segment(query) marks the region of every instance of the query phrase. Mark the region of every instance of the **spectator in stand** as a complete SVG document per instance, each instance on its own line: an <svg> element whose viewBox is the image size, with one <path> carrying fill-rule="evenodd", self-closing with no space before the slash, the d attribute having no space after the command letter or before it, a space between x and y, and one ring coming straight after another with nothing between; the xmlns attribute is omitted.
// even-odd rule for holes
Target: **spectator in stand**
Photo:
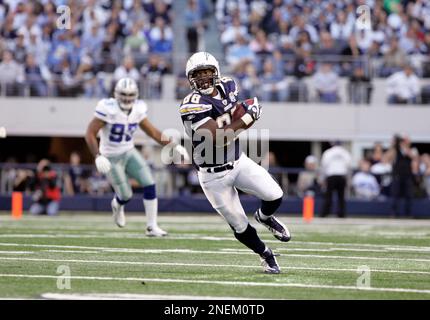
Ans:
<svg viewBox="0 0 430 320"><path fill-rule="evenodd" d="M82 46L87 49L86 50L89 54L90 52L93 57L97 57L100 56L100 52L104 38L105 34L104 30L97 25L98 24L93 24L90 31L89 32L85 32L82 37Z"/></svg>
<svg viewBox="0 0 430 320"><path fill-rule="evenodd" d="M217 19L221 26L224 30L228 28L228 24L231 23L231 18L235 12L240 13L239 16L242 22L246 22L249 12L249 8L248 4L246 0L217 0L215 8L216 12L215 13Z"/></svg>
<svg viewBox="0 0 430 320"><path fill-rule="evenodd" d="M87 192L88 188L88 182L86 178L88 176L88 172L82 167L81 162L81 158L78 152L74 151L70 155L70 161L68 171L64 176L64 190L67 195L73 195Z"/></svg>
<svg viewBox="0 0 430 320"><path fill-rule="evenodd" d="M224 48L228 48L228 46L233 44L237 38L238 36L242 36L244 38L248 37L248 32L247 28L243 25L242 26L241 21L239 17L235 16L232 21L232 25L227 28L226 29L221 35L221 42L224 47Z"/></svg>
<svg viewBox="0 0 430 320"><path fill-rule="evenodd" d="M263 73L261 77L261 100L264 101L281 101L279 102L287 101L288 97L288 83L286 78L275 70L272 59L268 58L264 61L263 69Z"/></svg>
<svg viewBox="0 0 430 320"><path fill-rule="evenodd" d="M395 72L400 71L406 60L406 54L399 47L397 38L393 37L389 43L389 47L385 49L382 49L383 55L383 64L381 72L381 77L385 77L389 76Z"/></svg>
<svg viewBox="0 0 430 320"><path fill-rule="evenodd" d="M333 39L334 39L340 42L345 42L345 43L349 40L350 36L352 33L354 26L353 22L350 21L352 20L348 20L346 14L342 11L338 11L336 17L336 21L331 24L330 27L330 33Z"/></svg>
<svg viewBox="0 0 430 320"><path fill-rule="evenodd" d="M412 67L410 65L406 64L403 69L403 70L395 73L388 78L387 79L387 84L388 104L413 104L417 103L417 99L420 92L420 85L418 77L415 74Z"/></svg>
<svg viewBox="0 0 430 320"><path fill-rule="evenodd" d="M134 59L138 59L143 61L143 57L148 53L149 49L149 44L147 39L143 31L142 21L134 25L133 25L131 34L125 38L124 47L124 54L133 56Z"/></svg>
<svg viewBox="0 0 430 320"><path fill-rule="evenodd" d="M366 76L364 70L362 66L358 66L354 68L353 75L350 77L348 86L349 100L350 103L359 104L370 104L371 98L372 89L373 89L370 78Z"/></svg>
<svg viewBox="0 0 430 320"><path fill-rule="evenodd" d="M334 142L331 148L327 149L322 155L321 164L321 173L325 180L325 193L323 205L321 213L321 217L325 217L330 214L332 203L333 192L337 193L338 201L337 213L338 217L343 218L346 216L345 203L345 192L347 181L347 177L351 168L351 154L342 146L340 142Z"/></svg>
<svg viewBox="0 0 430 320"><path fill-rule="evenodd" d="M186 29L186 36L188 44L188 53L192 54L198 51L199 43L199 34L203 26L203 22L202 18L201 13L197 4L197 0L188 0L186 9L184 13L184 22Z"/></svg>
<svg viewBox="0 0 430 320"><path fill-rule="evenodd" d="M359 48L362 52L367 53L371 46L373 41L373 35L372 30L364 29L356 29L355 34L356 39L358 48Z"/></svg>
<svg viewBox="0 0 430 320"><path fill-rule="evenodd" d="M60 73L64 67L64 60L70 61L70 56L73 51L73 44L70 40L71 33L66 30L57 30L53 35L50 51L49 50L47 61L48 66L52 71L56 73Z"/></svg>
<svg viewBox="0 0 430 320"><path fill-rule="evenodd" d="M336 46L329 32L323 31L322 31L319 36L320 40L319 43L319 47L315 50L315 54L318 55L324 56L328 56L329 57L324 57L324 61L331 62L333 62L334 56L338 55L339 51L338 46Z"/></svg>
<svg viewBox="0 0 430 320"><path fill-rule="evenodd" d="M253 96L260 96L261 87L262 83L255 67L252 63L248 62L249 63L240 64L237 69L235 76L239 81L241 90L239 92L239 99L243 100L249 98Z"/></svg>
<svg viewBox="0 0 430 320"><path fill-rule="evenodd" d="M235 43L228 47L226 53L226 60L229 65L234 69L238 64L243 64L247 62L253 62L255 59L255 55L253 51L249 48L248 42L244 36L240 34L237 34Z"/></svg>
<svg viewBox="0 0 430 320"><path fill-rule="evenodd" d="M137 82L139 82L140 78L140 76L139 72L136 68L135 66L134 59L130 56L125 56L123 60L123 64L117 67L114 73L114 80L115 82L119 81L119 79L127 77L131 78Z"/></svg>
<svg viewBox="0 0 430 320"><path fill-rule="evenodd" d="M318 171L318 160L314 155L310 155L306 157L304 165L305 170L300 172L298 176L297 185L297 191L298 195L302 197L306 195L306 193L310 192L314 195L319 195L321 191L319 180Z"/></svg>
<svg viewBox="0 0 430 320"><path fill-rule="evenodd" d="M381 158L381 161L375 163L371 166L370 171L376 178L380 186L380 195L387 198L390 197L391 192L392 176L392 161L391 157L390 152L384 152Z"/></svg>
<svg viewBox="0 0 430 320"><path fill-rule="evenodd" d="M143 27L143 22L148 21L149 23L150 16L146 10L144 8L143 1L133 1L132 6L128 11L127 20L125 23L127 25L127 29L130 30L135 29L133 28L137 25L141 25L139 26ZM119 13L118 16L120 15Z"/></svg>
<svg viewBox="0 0 430 320"><path fill-rule="evenodd" d="M423 177L423 186L426 192L427 197L430 197L430 154L426 153L421 156L421 159L420 172Z"/></svg>
<svg viewBox="0 0 430 320"><path fill-rule="evenodd" d="M19 32L14 44L12 48L13 53L14 53L14 60L20 64L24 64L25 62L26 57L27 53L26 48L24 36L24 32Z"/></svg>
<svg viewBox="0 0 430 320"><path fill-rule="evenodd" d="M416 40L417 36L414 32L414 29L412 28L413 24L413 22L405 34L401 35L399 41L399 48L407 55L413 54L416 48L417 38ZM419 49L418 52L419 54Z"/></svg>
<svg viewBox="0 0 430 320"><path fill-rule="evenodd" d="M282 34L288 34L288 30L289 26L287 21L285 20L284 20L281 8L279 5L273 4L273 10L272 10L267 14L270 15L270 19L265 19L266 23L264 25L263 29L270 35L275 34L273 35L279 36Z"/></svg>
<svg viewBox="0 0 430 320"><path fill-rule="evenodd" d="M334 103L338 102L339 98L338 99L339 81L338 76L332 69L331 64L327 63L323 63L319 69L314 75L312 81L317 93L318 98L320 102L327 103Z"/></svg>
<svg viewBox="0 0 430 320"><path fill-rule="evenodd" d="M29 89L30 96L47 96L48 90L47 81L51 80L50 79L50 74L46 67L42 65L38 65L33 55L29 53L26 58L26 62L24 67L25 75L25 82Z"/></svg>
<svg viewBox="0 0 430 320"><path fill-rule="evenodd" d="M405 201L405 213L407 217L411 215L412 198L414 177L412 169L412 162L417 160L418 153L415 149L411 148L411 141L407 135L401 135L403 136L396 135L393 140L392 153L394 158L392 174L392 217L399 217L399 202L403 197Z"/></svg>
<svg viewBox="0 0 430 320"><path fill-rule="evenodd" d="M296 46L297 50L300 50L308 53L311 54L313 49L313 45L310 40L309 34L306 32L301 32L300 34L299 32L298 38L296 41Z"/></svg>
<svg viewBox="0 0 430 320"><path fill-rule="evenodd" d="M369 157L370 158L369 160L372 166L373 165L380 162L381 162L384 155L384 150L382 144L379 142L375 142L371 153Z"/></svg>
<svg viewBox="0 0 430 320"><path fill-rule="evenodd" d="M172 21L170 6L171 8L170 0L156 0L152 1L152 8L149 9L148 7L145 9L149 12L150 16L150 20L151 24L154 24L158 17L160 17L164 20L166 24L170 25Z"/></svg>
<svg viewBox="0 0 430 320"><path fill-rule="evenodd" d="M272 42L268 40L267 36L264 30L260 29L261 30L258 30L255 37L250 43L250 47L253 52L258 55L263 55L270 54L274 51L275 47L273 43Z"/></svg>
<svg viewBox="0 0 430 320"><path fill-rule="evenodd" d="M81 62L81 59L86 55L88 55L88 49L83 46L81 38L78 34L74 34L71 40L73 48L73 54L69 56L71 66L72 70L77 70ZM98 51L100 54L97 55L96 53L91 54L92 56L100 62L101 61L101 57L100 57L101 52L99 51Z"/></svg>
<svg viewBox="0 0 430 320"><path fill-rule="evenodd" d="M309 51L305 50L298 48L300 49L297 49L296 55L294 63L294 75L297 79L301 79L305 77L311 76L314 71L315 66L315 62L311 59Z"/></svg>
<svg viewBox="0 0 430 320"><path fill-rule="evenodd" d="M164 19L160 17L156 17L155 24L149 33L150 47L150 52L156 54L163 54L167 56L172 52L173 48L173 32L171 26L167 25Z"/></svg>
<svg viewBox="0 0 430 320"><path fill-rule="evenodd" d="M142 66L141 73L143 77L144 83L143 87L144 89L143 96L147 99L161 99L163 88L163 76L167 70L161 59L158 55L152 54L148 58L148 63Z"/></svg>
<svg viewBox="0 0 430 320"><path fill-rule="evenodd" d="M12 52L6 50L3 54L3 58L0 64L0 95L6 94L8 96L22 95L23 93L22 86L25 80L24 68L14 60Z"/></svg>
<svg viewBox="0 0 430 320"><path fill-rule="evenodd" d="M88 56L84 56L81 60L81 62L76 72L76 77L75 75L76 81L80 87L80 91L83 91L85 97L90 98L100 96L97 92L97 80L95 76L95 72L94 63L92 59Z"/></svg>
<svg viewBox="0 0 430 320"><path fill-rule="evenodd" d="M361 61L360 57L361 57L363 53L362 51L358 46L355 34L352 34L349 39L346 45L341 51L342 58L340 76L351 75L352 73L354 63Z"/></svg>
<svg viewBox="0 0 430 320"><path fill-rule="evenodd" d="M289 35L294 41L297 40L300 33L305 32L309 35L311 42L314 44L318 43L319 39L317 31L314 26L308 23L306 23L305 17L301 15L298 15L293 18L293 26L290 31Z"/></svg>
<svg viewBox="0 0 430 320"><path fill-rule="evenodd" d="M32 198L33 202L29 210L32 215L39 215L45 213L50 216L56 215L58 214L61 196L61 191L57 184L57 175L56 171L52 169L48 160L42 159L39 163L37 167L36 179L35 184L35 191Z"/></svg>
<svg viewBox="0 0 430 320"><path fill-rule="evenodd" d="M359 165L359 171L354 174L352 178L352 185L353 191L356 197L360 199L366 200L370 200L374 199L378 197L380 192L380 188L377 179L370 173L370 169L371 163L366 159L361 159Z"/></svg>
<svg viewBox="0 0 430 320"><path fill-rule="evenodd" d="M62 97L75 97L79 95L82 91L82 87L80 81L76 76L76 72L74 72L70 65L69 59L63 59L60 67L61 69L56 73L55 78L55 85L56 95Z"/></svg>

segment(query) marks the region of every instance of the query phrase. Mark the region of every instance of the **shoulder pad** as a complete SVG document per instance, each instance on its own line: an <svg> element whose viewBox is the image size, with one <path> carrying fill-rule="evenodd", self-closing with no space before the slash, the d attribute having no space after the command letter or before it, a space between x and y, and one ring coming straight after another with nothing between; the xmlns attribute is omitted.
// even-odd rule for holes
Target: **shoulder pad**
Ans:
<svg viewBox="0 0 430 320"><path fill-rule="evenodd" d="M105 117L110 114L114 114L116 112L117 108L116 109L117 104L116 100L112 98L108 98L110 99L101 99L97 104L95 109L95 113L103 117L104 116Z"/></svg>
<svg viewBox="0 0 430 320"><path fill-rule="evenodd" d="M137 100L134 105L133 108L137 108L140 112L146 112L148 108L147 107L147 103L142 100Z"/></svg>
<svg viewBox="0 0 430 320"><path fill-rule="evenodd" d="M220 78L221 82L226 83L230 82L232 82L230 81L235 82L233 78L225 76L226 77L222 77L221 80Z"/></svg>
<svg viewBox="0 0 430 320"><path fill-rule="evenodd" d="M233 92L233 93L236 97L238 94L238 87L236 82L233 78L229 77L223 77L220 79L222 84L227 91L229 92Z"/></svg>

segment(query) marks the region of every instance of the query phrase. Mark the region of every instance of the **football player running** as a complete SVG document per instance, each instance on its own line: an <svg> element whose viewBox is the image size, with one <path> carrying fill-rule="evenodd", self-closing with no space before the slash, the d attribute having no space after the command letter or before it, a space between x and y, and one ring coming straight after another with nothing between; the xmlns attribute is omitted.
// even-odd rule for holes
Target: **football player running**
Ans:
<svg viewBox="0 0 430 320"><path fill-rule="evenodd" d="M199 181L206 196L214 209L225 219L232 229L236 239L260 256L264 272L269 273L280 273L280 268L272 250L264 244L257 234L256 230L250 223L240 202L237 189L253 195L261 199L261 205L254 215L255 219L261 224L268 228L278 240L285 242L290 241L290 234L286 226L273 215L280 205L283 197L283 192L277 183L266 170L241 152L237 135L239 131L244 130L258 120L261 114L261 108L256 97L245 105L246 111L241 118L232 121L232 115L237 107L238 87L233 79L226 77L221 78L218 61L210 54L206 52L197 52L190 57L186 65L186 75L193 91L183 101L179 110L186 132L192 138L193 150L193 162L198 170ZM207 140L210 140L213 158L222 161L208 161L208 150L201 147L202 143L207 145ZM227 131L235 133L225 135Z"/></svg>
<svg viewBox="0 0 430 320"><path fill-rule="evenodd" d="M188 155L183 147L163 135L147 118L147 106L144 101L138 100L139 92L136 82L130 78L122 78L116 83L114 91L114 98L100 100L96 106L94 116L88 126L85 138L88 146L95 159L95 163L98 171L106 175L115 192L115 196L111 202L114 221L119 227L124 227L126 223L124 212L124 205L132 198L132 188L128 181L129 176L133 178L143 187L143 200L147 221L146 235L158 237L167 235L166 231L162 230L157 224L158 204L155 183L148 165L134 145L133 136L139 126L147 135L162 145L173 144L176 152L187 159ZM97 135L100 130L100 149L97 139Z"/></svg>

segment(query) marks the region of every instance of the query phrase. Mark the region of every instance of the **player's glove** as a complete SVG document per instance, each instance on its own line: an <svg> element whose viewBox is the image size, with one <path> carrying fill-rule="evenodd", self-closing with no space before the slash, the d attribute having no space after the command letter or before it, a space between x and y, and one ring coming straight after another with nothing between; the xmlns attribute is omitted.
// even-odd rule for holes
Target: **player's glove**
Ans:
<svg viewBox="0 0 430 320"><path fill-rule="evenodd" d="M111 164L109 160L105 157L102 155L98 155L95 160L96 167L99 172L103 174L107 174L111 169Z"/></svg>
<svg viewBox="0 0 430 320"><path fill-rule="evenodd" d="M259 119L261 115L262 111L262 106L259 104L257 96L252 99L249 99L243 102L243 104L246 110L246 113L250 115L251 116L253 121L255 121Z"/></svg>
<svg viewBox="0 0 430 320"><path fill-rule="evenodd" d="M190 157L186 149L182 145L178 144L174 147L174 149L176 152L184 157L184 161L188 163L190 161Z"/></svg>

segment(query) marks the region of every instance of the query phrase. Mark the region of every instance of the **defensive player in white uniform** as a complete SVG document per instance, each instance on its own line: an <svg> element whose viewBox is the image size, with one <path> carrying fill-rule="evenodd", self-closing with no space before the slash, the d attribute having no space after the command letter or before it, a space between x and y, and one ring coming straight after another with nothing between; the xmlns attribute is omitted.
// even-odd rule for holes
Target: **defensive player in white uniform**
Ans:
<svg viewBox="0 0 430 320"><path fill-rule="evenodd" d="M204 193L215 210L224 217L233 230L235 237L242 243L260 256L265 273L279 273L280 269L272 250L265 245L258 236L255 228L251 226L240 202L237 189L253 195L261 199L261 206L254 215L256 220L269 229L278 240L285 242L290 241L290 233L283 223L273 216L275 212L281 204L283 193L280 187L267 171L249 158L240 150L239 141L236 135L225 135L226 130L232 130L236 133L240 129L245 129L258 120L261 114L261 108L256 97L251 104L245 104L246 112L240 119L232 120L233 111L236 106L238 91L237 85L233 79L227 77L221 78L218 61L208 52L198 52L190 57L186 66L186 75L193 90L183 101L179 110L187 134L192 137L193 147L193 163L197 166L199 180ZM201 144L207 144L208 136L213 150L202 152ZM207 153L213 154L213 158L222 161L208 161ZM229 137L226 144L225 136Z"/></svg>
<svg viewBox="0 0 430 320"><path fill-rule="evenodd" d="M116 194L111 203L115 223L120 227L125 227L124 205L132 198L132 189L128 181L129 176L133 178L143 187L143 202L147 219L146 236L164 236L168 234L157 225L158 204L155 185L149 166L134 146L133 135L139 126L146 134L161 145L174 144L169 138L162 136L161 132L147 119L147 106L144 101L138 99L139 92L136 82L130 78L123 78L118 81L115 87L114 98L102 99L96 106L94 117L87 128L86 141L91 152L95 158L95 162L98 172L106 174ZM184 148L176 144L175 149L178 153L188 157ZM97 139L97 135L100 130L100 150Z"/></svg>

